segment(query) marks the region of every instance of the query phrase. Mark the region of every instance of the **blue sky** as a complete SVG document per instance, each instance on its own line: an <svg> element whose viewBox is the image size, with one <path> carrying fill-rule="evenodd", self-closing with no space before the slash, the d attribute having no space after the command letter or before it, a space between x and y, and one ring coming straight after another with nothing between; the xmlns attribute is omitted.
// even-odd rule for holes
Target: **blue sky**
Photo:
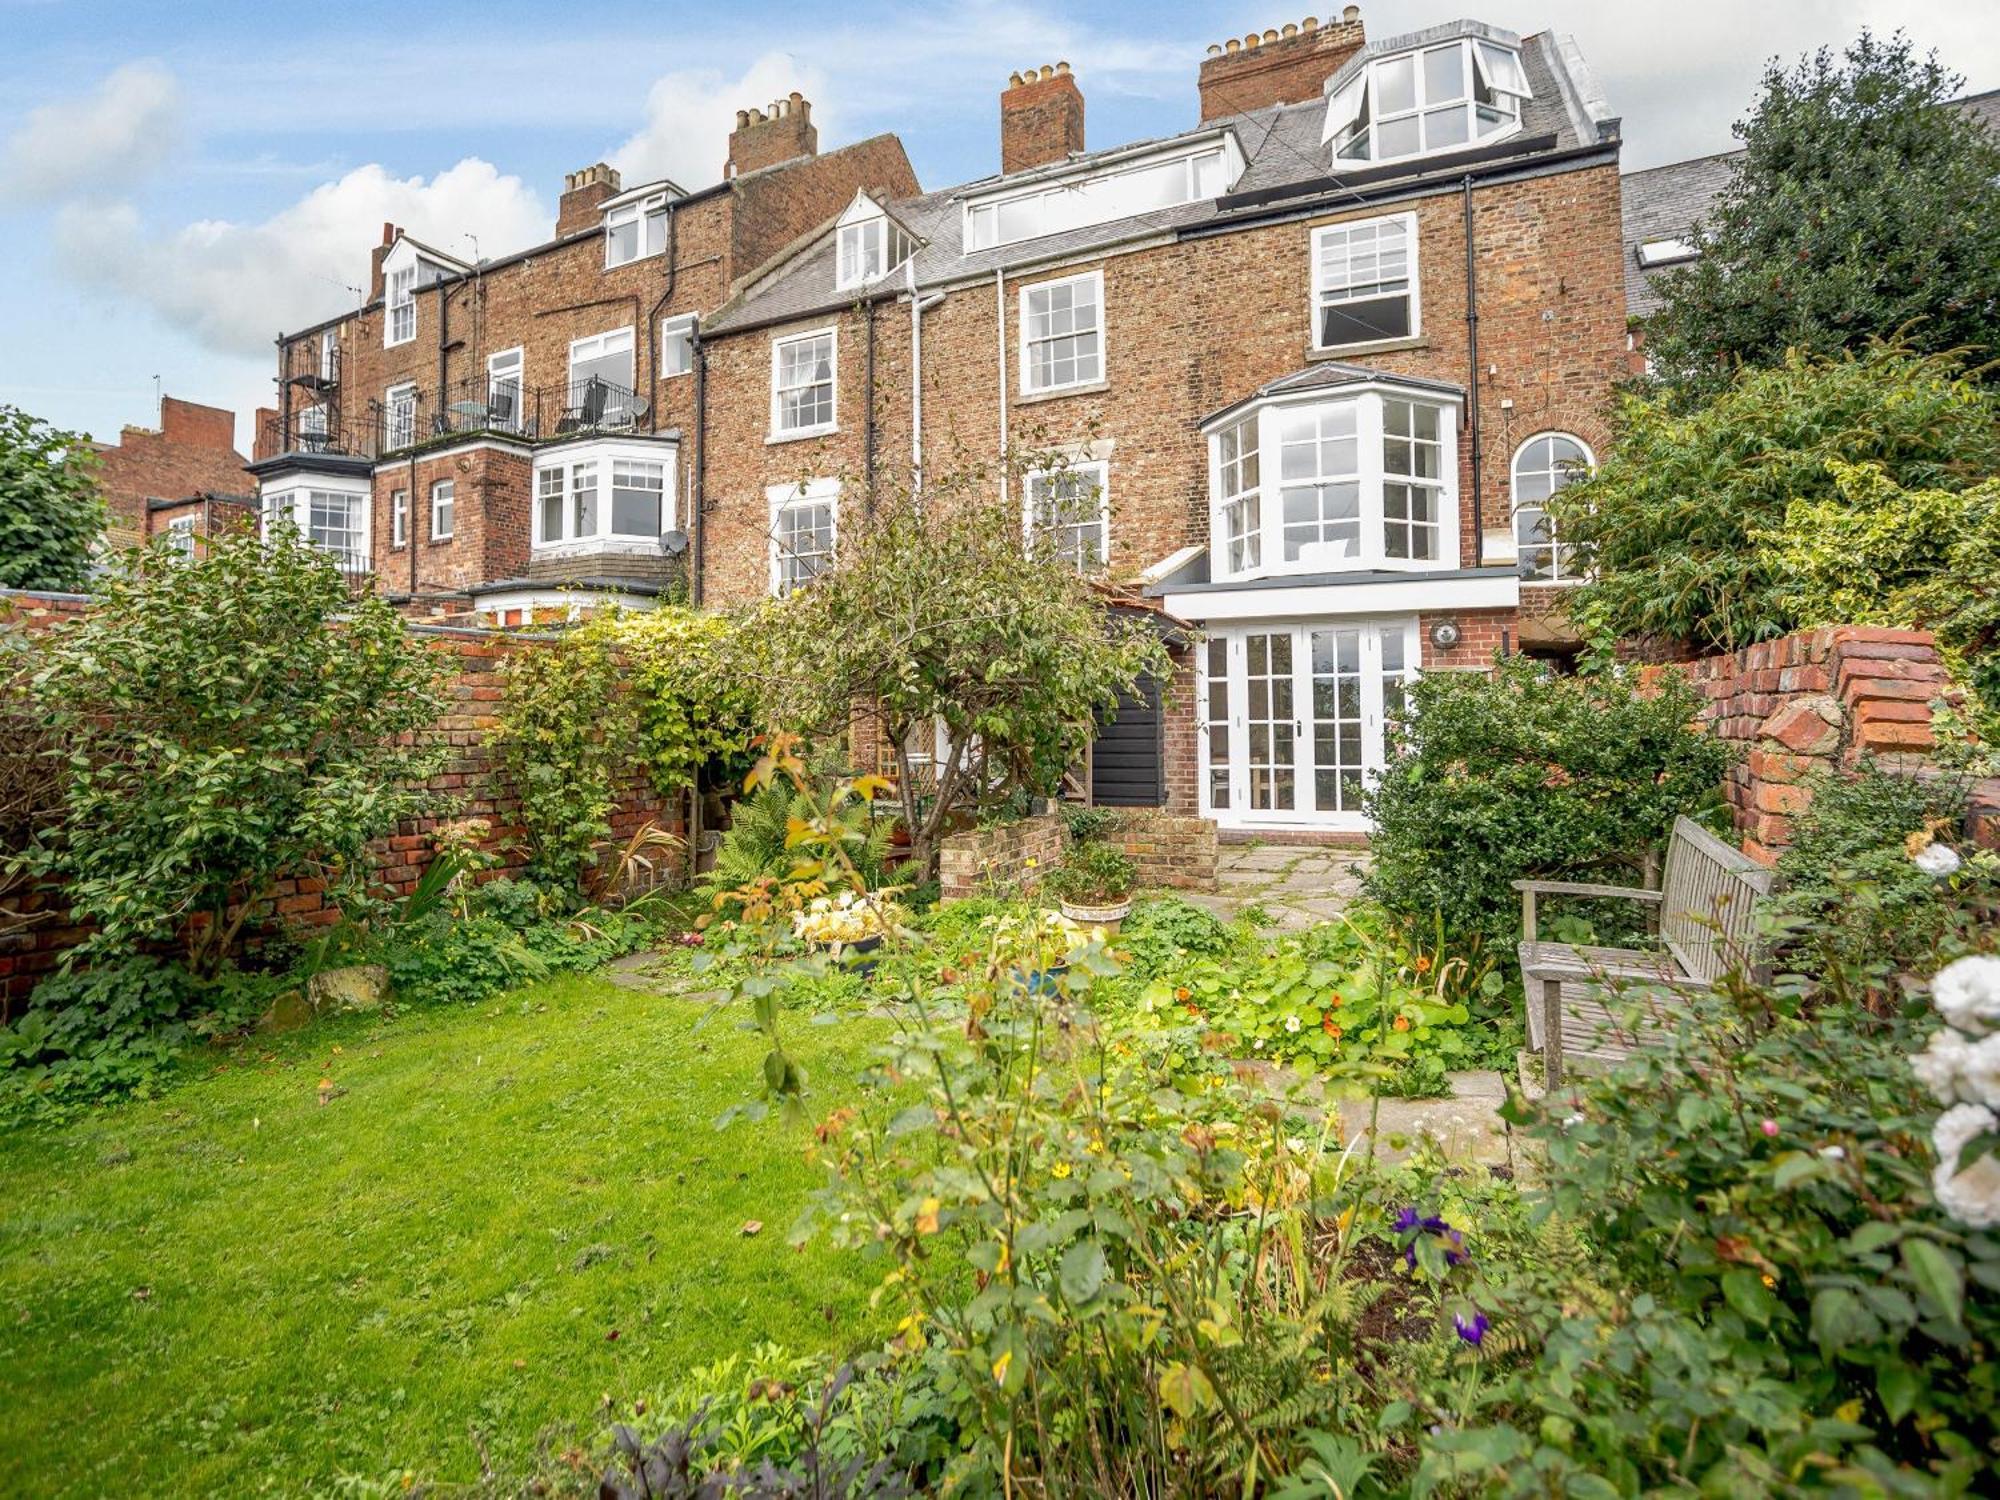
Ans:
<svg viewBox="0 0 2000 1500"><path fill-rule="evenodd" d="M274 335L351 306L384 218L462 254L496 255L547 237L563 172L599 159L696 187L717 179L733 112L797 88L812 100L823 147L894 129L927 188L980 176L997 166L997 96L1010 70L1068 59L1084 89L1091 147L1184 128L1195 119L1195 74L1207 43L1301 19L1308 7L1255 0L1125 6L1070 0L984 0L956 7L849 0L837 5L554 3L427 6L359 0L337 4L0 2L0 400L108 439L124 424L153 422L155 377L169 394L235 407L246 452L251 407L270 398ZM1970 90L2000 87L2000 35L1987 0L1643 0L1483 0L1478 6L1379 0L1362 8L1375 38L1467 14L1525 33L1552 27L1573 33L1625 125L1627 168L1727 148L1765 58L1900 25L1965 76Z"/></svg>

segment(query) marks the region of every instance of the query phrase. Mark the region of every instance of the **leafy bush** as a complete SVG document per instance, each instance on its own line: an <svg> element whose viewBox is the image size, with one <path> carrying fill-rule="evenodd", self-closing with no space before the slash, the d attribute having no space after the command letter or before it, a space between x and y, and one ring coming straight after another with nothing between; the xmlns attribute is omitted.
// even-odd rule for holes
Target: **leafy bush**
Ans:
<svg viewBox="0 0 2000 1500"><path fill-rule="evenodd" d="M1138 903L1119 931L1119 946L1129 955L1128 968L1132 976L1142 982L1159 976L1183 961L1223 957L1233 950L1232 930L1210 911L1178 896L1165 896Z"/></svg>
<svg viewBox="0 0 2000 1500"><path fill-rule="evenodd" d="M702 883L703 892L712 898L766 878L781 876L805 858L790 842L794 819L802 814L801 800L811 795L782 780L758 788L732 805L731 822L717 847L714 865ZM894 828L892 818L875 815L873 803L856 800L842 808L842 823L852 837L853 856L862 876L871 887L882 883Z"/></svg>
<svg viewBox="0 0 2000 1500"><path fill-rule="evenodd" d="M1060 899L1079 904L1104 904L1122 900L1131 890L1136 878L1136 865L1122 850L1110 844L1094 840L1071 844L1061 865L1049 871L1042 882L1043 888Z"/></svg>
<svg viewBox="0 0 2000 1500"><path fill-rule="evenodd" d="M1637 884L1647 857L1663 849L1674 817L1715 799L1731 754L1723 743L1691 726L1698 699L1682 680L1668 675L1654 696L1642 696L1621 677L1549 677L1523 658L1502 662L1491 678L1465 673L1429 673L1410 687L1410 717L1393 731L1397 752L1367 795L1373 861L1366 887L1392 913L1423 928L1441 921L1443 944L1473 953L1481 942L1507 953L1518 937L1519 898L1510 887L1515 878L1617 879Z"/></svg>
<svg viewBox="0 0 2000 1500"><path fill-rule="evenodd" d="M373 593L356 600L332 559L283 526L268 546L252 536L218 536L201 559L114 573L103 581L93 611L44 635L32 692L64 758L61 821L23 856L29 869L61 880L77 918L97 926L85 949L101 955L177 940L198 975L214 975L229 958L241 927L283 878L314 876L340 893L359 887L368 872L367 844L432 804L419 785L441 762L441 748L416 740L440 712L438 667L390 605Z"/></svg>
<svg viewBox="0 0 2000 1500"><path fill-rule="evenodd" d="M61 431L17 408L0 404L0 588L80 592L90 579L92 550L103 533L107 512L99 484L96 448L86 435Z"/></svg>
<svg viewBox="0 0 2000 1500"><path fill-rule="evenodd" d="M750 742L758 727L754 686L741 661L740 624L731 617L687 609L661 608L647 611L606 615L582 628L604 633L616 646L632 700L645 760L655 787L664 796L708 782L727 785L738 781L751 762Z"/></svg>
<svg viewBox="0 0 2000 1500"><path fill-rule="evenodd" d="M1782 526L1789 506L1839 500L1838 463L1876 465L1890 482L1916 490L1963 489L2000 471L2000 391L1969 376L1959 355L1918 356L1896 345L1873 345L1858 354L1827 358L1793 354L1771 369L1744 369L1708 404L1682 413L1664 396L1628 396L1619 406L1619 435L1595 476L1559 491L1549 505L1559 535L1588 553L1595 575L1572 595L1572 614L1606 645L1620 637L1649 635L1687 643L1700 652L1730 651L1808 623L1796 615L1796 595L1756 536Z"/></svg>
<svg viewBox="0 0 2000 1500"><path fill-rule="evenodd" d="M1778 862L1783 884L1772 908L1802 946L1817 950L1818 960L1851 977L1871 966L1927 971L1936 966L1940 945L1953 929L1954 892L1912 861L1912 854L1936 836L1947 848L1959 839L1969 805L1968 783L1954 775L1903 775L1866 760L1852 772L1817 775L1811 783L1812 801L1793 823L1794 841ZM1967 871L1964 880L1994 882L1990 855Z"/></svg>

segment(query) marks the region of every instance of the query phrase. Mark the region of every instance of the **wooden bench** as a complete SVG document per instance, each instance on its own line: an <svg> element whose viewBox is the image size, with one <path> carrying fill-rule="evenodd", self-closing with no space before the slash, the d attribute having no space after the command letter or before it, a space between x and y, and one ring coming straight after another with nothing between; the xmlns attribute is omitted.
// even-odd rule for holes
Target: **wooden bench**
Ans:
<svg viewBox="0 0 2000 1500"><path fill-rule="evenodd" d="M1733 969L1758 969L1757 914L1773 887L1774 874L1684 816L1674 821L1661 890L1527 879L1512 883L1522 896L1523 938L1518 950L1527 1002L1529 1042L1544 1057L1547 1086L1560 1084L1567 1057L1608 1066L1672 1024L1676 994L1707 987ZM1541 941L1536 925L1539 896L1630 899L1653 907L1660 948L1651 950L1595 947ZM1631 991L1607 1005L1605 992L1612 988Z"/></svg>

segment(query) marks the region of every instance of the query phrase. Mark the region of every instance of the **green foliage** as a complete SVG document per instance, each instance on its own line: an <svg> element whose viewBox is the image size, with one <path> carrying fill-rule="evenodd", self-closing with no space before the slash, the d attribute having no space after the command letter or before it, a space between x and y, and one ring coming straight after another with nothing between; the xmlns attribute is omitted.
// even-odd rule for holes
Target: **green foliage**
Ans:
<svg viewBox="0 0 2000 1500"><path fill-rule="evenodd" d="M794 818L804 814L801 791L783 780L761 786L731 805L731 822L717 847L714 865L702 883L703 893L711 899L759 881L781 877L809 856L796 850L790 841ZM856 800L843 807L840 820L851 837L852 854L867 886L882 885L894 827L892 818L876 815L870 803Z"/></svg>
<svg viewBox="0 0 2000 1500"><path fill-rule="evenodd" d="M1726 385L1737 365L1774 365L1790 349L1832 354L1902 331L1918 351L2000 350L2000 146L1976 113L1946 104L1963 84L1932 56L1919 59L1902 33L1883 42L1864 31L1838 60L1824 47L1789 70L1770 62L1755 111L1735 128L1745 147L1702 227L1702 258L1658 278L1665 304L1647 319L1646 348L1655 368L1679 397L1700 399Z"/></svg>
<svg viewBox="0 0 2000 1500"><path fill-rule="evenodd" d="M664 796L699 784L705 773L711 783L734 784L750 766L750 741L757 728L754 689L744 670L736 620L716 614L665 607L656 610L610 615L583 628L601 632L615 643L634 704L644 756L656 787Z"/></svg>
<svg viewBox="0 0 2000 1500"><path fill-rule="evenodd" d="M1136 865L1121 849L1096 839L1072 843L1064 855L1062 864L1046 873L1043 888L1060 899L1083 905L1101 905L1121 900L1130 893L1136 878Z"/></svg>
<svg viewBox="0 0 2000 1500"><path fill-rule="evenodd" d="M61 431L17 408L0 404L0 588L81 592L89 581L92 549L104 530L107 513L98 485L98 461L87 435Z"/></svg>
<svg viewBox="0 0 2000 1500"><path fill-rule="evenodd" d="M505 696L492 742L519 798L519 817L526 841L530 871L538 879L569 890L579 890L601 844L608 840L620 774L628 768L633 725L631 701L625 690L613 639L607 630L586 628L567 632L552 642L524 643L504 659Z"/></svg>
<svg viewBox="0 0 2000 1500"><path fill-rule="evenodd" d="M1952 932L1957 889L1915 866L1911 844L1920 849L1935 835L1948 846L1957 841L1970 804L1967 781L1953 775L1904 776L1867 760L1851 772L1818 774L1810 783L1812 801L1793 821L1793 842L1779 859L1780 888L1772 913L1821 962L1850 975L1872 964L1930 972L1939 962L1940 946ZM1972 861L1957 885L1995 881L1990 856Z"/></svg>
<svg viewBox="0 0 2000 1500"><path fill-rule="evenodd" d="M1877 466L1830 462L1835 494L1788 504L1780 525L1753 534L1774 578L1773 594L1787 617L1803 624L1847 623L1930 628L1978 697L1984 737L2000 732L2000 479L1988 478L1967 488L1904 488Z"/></svg>
<svg viewBox="0 0 2000 1500"><path fill-rule="evenodd" d="M1119 816L1113 809L1064 802L1059 805L1065 835L1070 844L1081 844L1101 840L1118 828Z"/></svg>
<svg viewBox="0 0 2000 1500"><path fill-rule="evenodd" d="M1771 369L1745 369L1707 404L1682 413L1664 396L1626 396L1620 404L1617 439L1596 474L1550 498L1558 533L1589 555L1596 574L1573 594L1573 615L1604 644L1622 636L1656 636L1687 643L1701 651L1729 651L1812 622L1800 619L1791 585L1755 538L1784 525L1788 507L1842 499L1837 463L1875 465L1890 482L1917 489L1960 489L2000 471L2000 393L1969 378L1956 357L1916 355L1898 345L1871 345L1858 353L1826 358L1793 353Z"/></svg>
<svg viewBox="0 0 2000 1500"><path fill-rule="evenodd" d="M1396 1095L1444 1093L1448 1070L1496 1064L1518 1038L1496 1013L1501 981L1489 964L1476 969L1461 959L1409 946L1382 913L1361 906L1333 922L1273 940L1251 939L1202 954L1182 949L1164 962L1152 951L1145 982L1109 986L1100 1002L1110 1019L1173 1039L1183 1058L1218 1050L1227 1055L1297 1063ZM1158 937L1142 932L1146 950L1157 950Z"/></svg>
<svg viewBox="0 0 2000 1500"><path fill-rule="evenodd" d="M1017 484L999 484L985 468L929 476L924 492L880 495L841 532L839 565L790 598L769 603L747 627L756 646L766 722L806 734L832 736L845 730L858 704L870 706L883 744L896 747L899 786L918 875L929 877L946 819L968 794L1001 799L1021 790L1049 796L1096 732L1097 719L1143 679L1167 677L1168 654L1149 624L1109 615L1089 581L1044 548L1022 548ZM936 787L921 786L909 773L906 747L943 726L951 750L936 766Z"/></svg>
<svg viewBox="0 0 2000 1500"><path fill-rule="evenodd" d="M1508 953L1519 936L1519 900L1510 883L1519 878L1606 879L1638 884L1647 853L1662 851L1675 816L1714 798L1730 757L1724 743L1691 727L1697 698L1685 682L1669 674L1653 696L1642 696L1623 678L1545 676L1532 662L1519 658L1500 663L1493 676L1434 672L1411 685L1409 719L1393 731L1397 749L1366 801L1374 827L1368 891L1394 914L1423 928L1441 920L1444 943L1469 952L1482 943Z"/></svg>
<svg viewBox="0 0 2000 1500"><path fill-rule="evenodd" d="M1232 931L1212 912L1178 896L1166 896L1138 903L1119 929L1119 947L1129 955L1128 971L1141 982L1162 976L1184 960L1222 957L1232 951Z"/></svg>
<svg viewBox="0 0 2000 1500"><path fill-rule="evenodd" d="M1764 990L1736 983L1728 995L1700 1000L1667 1043L1537 1109L1511 1107L1549 1161L1541 1206L1579 1228L1595 1251L1585 1266L1523 1264L1488 1276L1534 1357L1518 1361L1492 1395L1506 1426L1453 1435L1436 1446L1426 1468L1478 1477L1487 1492L1501 1494L1688 1492L1739 1494L1960 1494L1991 1468L2000 1390L2000 1235L1954 1225L1933 1204L1926 1130L1936 1109L1920 1105L1907 1060L1922 1036L1908 1020L1833 1005L1802 1016L1792 984Z"/></svg>
<svg viewBox="0 0 2000 1500"><path fill-rule="evenodd" d="M282 527L269 546L252 537L220 536L201 559L120 571L102 580L96 609L42 637L34 700L63 757L60 822L25 858L30 868L61 880L75 912L99 929L84 946L99 955L179 940L195 973L212 976L226 963L241 925L281 878L316 878L338 892L365 882L368 843L431 805L419 784L441 763L441 749L416 740L441 711L438 667L379 596L350 597L346 580L329 558Z"/></svg>

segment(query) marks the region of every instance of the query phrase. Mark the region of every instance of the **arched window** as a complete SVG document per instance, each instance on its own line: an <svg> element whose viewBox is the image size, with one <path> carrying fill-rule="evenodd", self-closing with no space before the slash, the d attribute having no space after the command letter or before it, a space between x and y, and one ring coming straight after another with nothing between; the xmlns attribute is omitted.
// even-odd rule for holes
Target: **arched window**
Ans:
<svg viewBox="0 0 2000 1500"><path fill-rule="evenodd" d="M1558 541L1543 504L1551 494L1591 474L1595 466L1591 453L1579 439L1565 433L1543 433L1529 439L1515 452L1511 474L1514 535L1522 579L1540 582L1576 581L1580 576L1572 560L1572 548Z"/></svg>

